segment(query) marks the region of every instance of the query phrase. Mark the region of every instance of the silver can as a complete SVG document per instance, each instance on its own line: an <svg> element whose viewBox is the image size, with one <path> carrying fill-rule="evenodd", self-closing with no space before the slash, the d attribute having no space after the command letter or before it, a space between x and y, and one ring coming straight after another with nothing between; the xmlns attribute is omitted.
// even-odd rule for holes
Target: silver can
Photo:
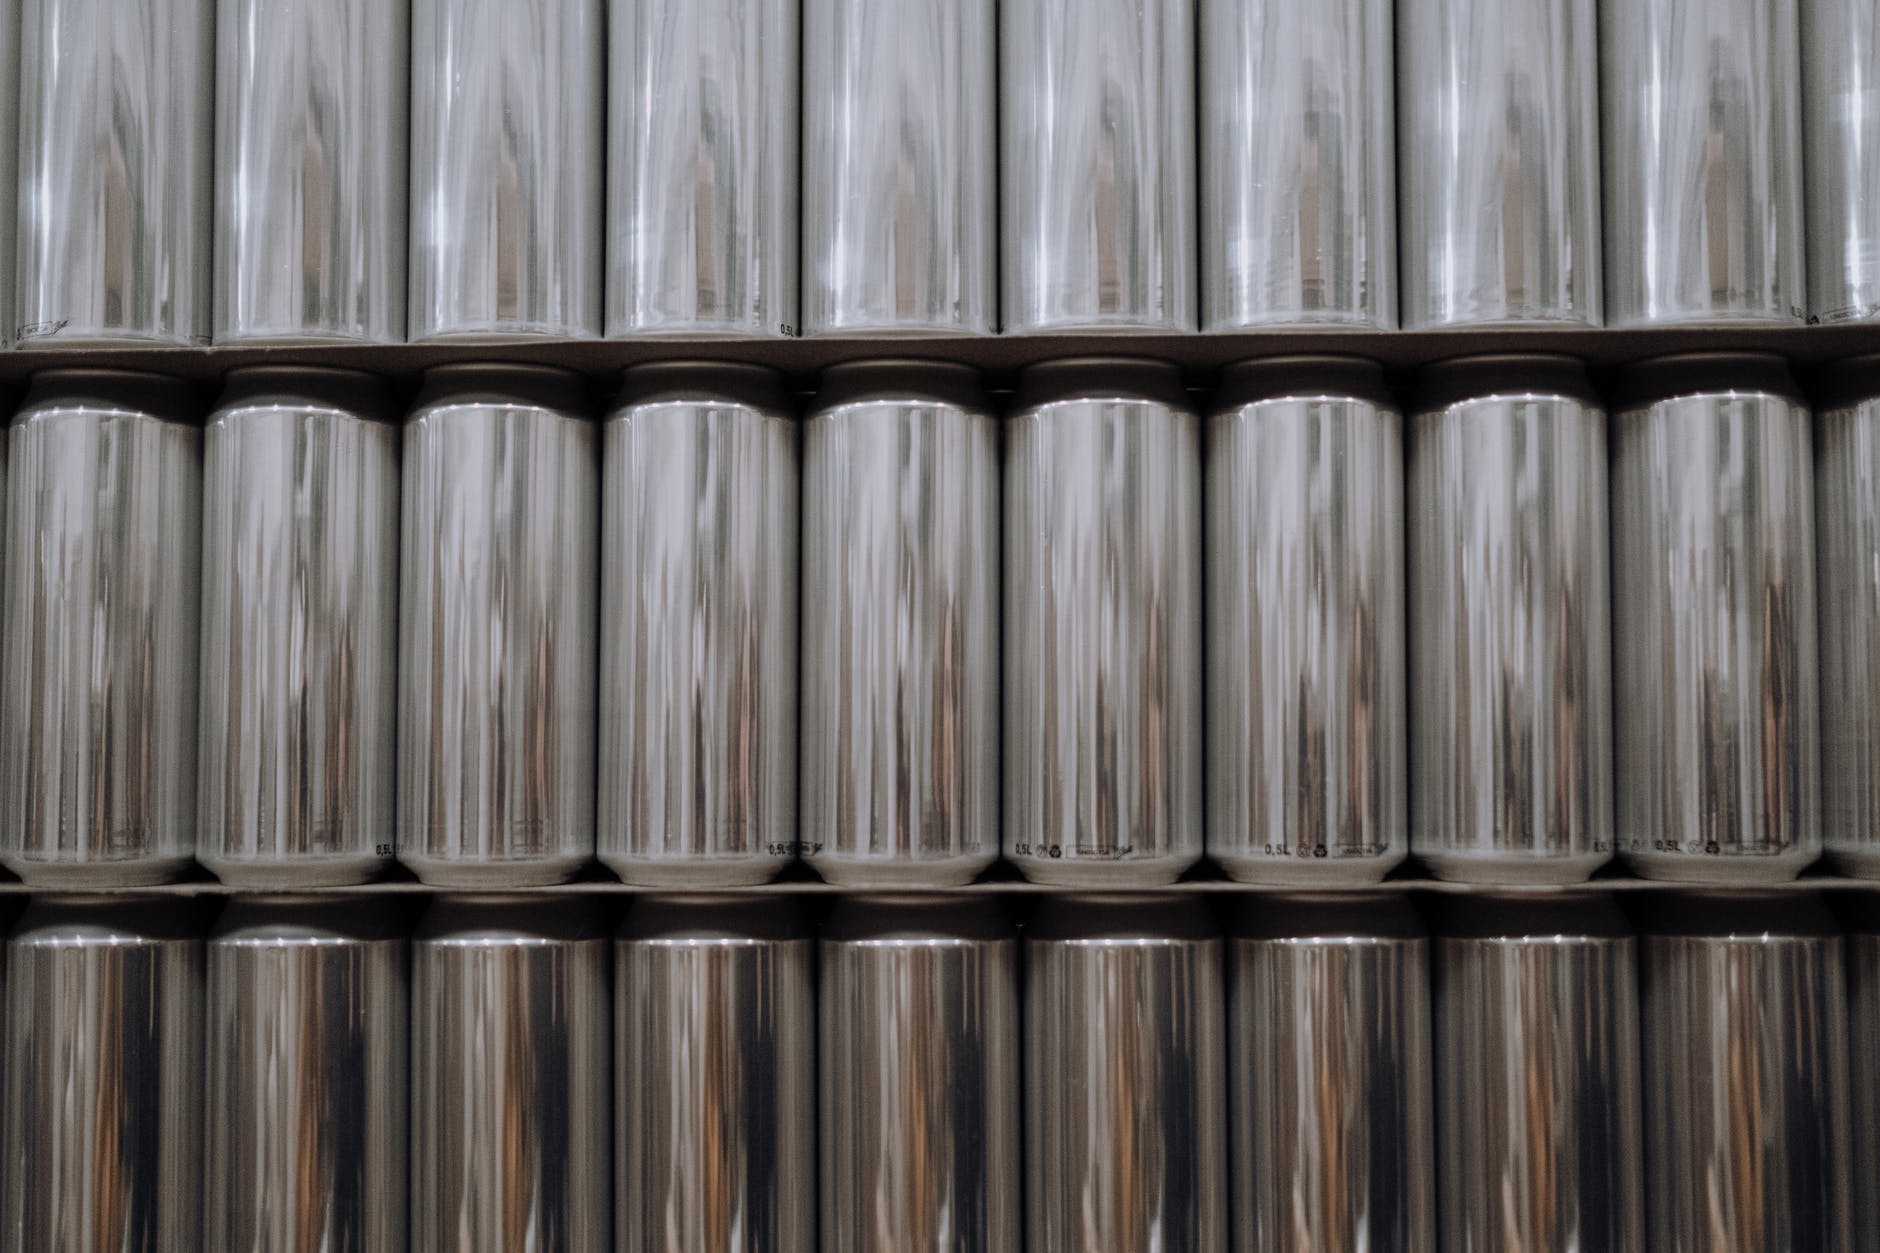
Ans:
<svg viewBox="0 0 1880 1253"><path fill-rule="evenodd" d="M8 1253L85 1250L151 1253L200 1249L202 1103L202 946L178 904L121 897L39 898L26 909L7 947L4 1151L5 1224L0 1245Z"/></svg>
<svg viewBox="0 0 1880 1253"><path fill-rule="evenodd" d="M212 194L210 175L213 120L213 0L22 0L19 95L17 303L14 312L23 346L94 348L113 345L201 345L209 343Z"/></svg>
<svg viewBox="0 0 1880 1253"><path fill-rule="evenodd" d="M425 914L412 944L410 1204L410 1247L415 1250L602 1250L610 1239L611 1063L607 940L597 912L579 899L441 897Z"/></svg>
<svg viewBox="0 0 1880 1253"><path fill-rule="evenodd" d="M567 879L594 856L599 437L576 376L546 367L458 365L429 370L404 435L399 686L398 850L401 861L428 883L522 887Z"/></svg>
<svg viewBox="0 0 1880 1253"><path fill-rule="evenodd" d="M38 373L10 431L4 650L4 717L0 722L0 861L30 884L49 887L119 887L160 882L182 874L196 846L196 733L202 437L190 389L178 380L144 373L72 369Z"/></svg>
<svg viewBox="0 0 1880 1253"><path fill-rule="evenodd" d="M1375 882L1402 861L1407 853L1403 549L1403 468L1400 417L1376 363L1356 359L1295 357L1242 362L1223 371L1206 431L1206 513L1209 808L1208 852L1230 876L1241 881L1321 884Z"/></svg>
<svg viewBox="0 0 1880 1253"><path fill-rule="evenodd" d="M803 14L804 106L803 127L803 320L805 334L925 335L991 332L996 326L996 75L994 0L806 0Z"/></svg>
<svg viewBox="0 0 1880 1253"><path fill-rule="evenodd" d="M450 337L480 341L594 337L600 329L602 269L603 43L601 0L411 0L410 339Z"/></svg>
<svg viewBox="0 0 1880 1253"><path fill-rule="evenodd" d="M1509 883L1572 882L1584 879L1613 853L1611 667L1609 636L1606 418L1579 362L1538 355L1462 358L1426 369L1410 431L1409 473L1412 849L1440 878Z"/></svg>
<svg viewBox="0 0 1880 1253"><path fill-rule="evenodd" d="M1006 332L1194 331L1197 324L1196 180L1194 0L1004 0L1000 15L1002 320Z"/></svg>
<svg viewBox="0 0 1880 1253"><path fill-rule="evenodd" d="M1868 0L1801 0L1800 31L1803 60L1803 134L1807 145L1805 170L1810 322L1832 323L1880 318L1880 142L1880 99L1874 84L1880 73L1880 11Z"/></svg>
<svg viewBox="0 0 1880 1253"><path fill-rule="evenodd" d="M675 1253L681 1249L813 1253L815 1242L815 1028L814 941L796 906L782 897L647 897L629 911L615 950L616 1246L624 1253Z"/></svg>
<svg viewBox="0 0 1880 1253"><path fill-rule="evenodd" d="M607 335L614 337L654 335L794 336L798 309L799 0L608 0L609 98L607 201ZM908 35L907 43L931 58L933 49Z"/></svg>
<svg viewBox="0 0 1880 1253"><path fill-rule="evenodd" d="M605 432L602 583L600 858L629 882L717 887L765 882L791 861L796 853L796 788L799 445L797 427L776 372L747 364L678 362L630 368Z"/></svg>
<svg viewBox="0 0 1880 1253"><path fill-rule="evenodd" d="M21 26L20 0L8 0L0 5L0 174L12 173L17 183L18 165L20 44ZM13 313L16 300L17 224L20 198L16 187L11 194L0 188L0 349L11 347L18 325Z"/></svg>
<svg viewBox="0 0 1880 1253"><path fill-rule="evenodd" d="M1652 1189L1650 1247L1658 1253L1699 1253L1712 1249L1801 1250L1846 1253L1853 1247L1843 944L1824 906L1815 895L1758 896L1740 892L1712 898L1666 898L1646 915L1641 962L1647 1170Z"/></svg>
<svg viewBox="0 0 1880 1253"><path fill-rule="evenodd" d="M405 332L408 52L408 4L377 0L222 0L218 8L215 197L214 331L217 342L400 342Z"/></svg>
<svg viewBox="0 0 1880 1253"><path fill-rule="evenodd" d="M1845 941L1848 971L1849 1065L1852 1152L1850 1162L1852 1189L1849 1202L1851 1213L1869 1217L1855 1234L1854 1253L1880 1253L1880 1225L1870 1218L1880 1211L1880 1137L1871 1132L1880 1125L1880 900L1868 895L1857 898L1846 912L1850 924Z"/></svg>
<svg viewBox="0 0 1880 1253"><path fill-rule="evenodd" d="M828 369L805 432L802 641L802 853L831 882L870 886L950 885L968 883L999 856L998 427L972 370L958 365L884 360Z"/></svg>
<svg viewBox="0 0 1880 1253"><path fill-rule="evenodd" d="M1202 327L1210 331L1336 326L1388 331L1397 323L1392 0L1200 0Z"/></svg>
<svg viewBox="0 0 1880 1253"><path fill-rule="evenodd" d="M1790 879L1821 854L1814 522L1809 413L1780 358L1767 355L1691 354L1646 362L1626 372L1613 425L1613 562L1616 687L1632 696L1620 703L1617 725L1618 831L1626 859L1637 874L1652 878L1745 882Z"/></svg>
<svg viewBox="0 0 1880 1253"><path fill-rule="evenodd" d="M224 911L207 947L208 981L204 1248L211 1253L247 1253L254 1250L385 1250L405 1247L406 1233L407 986L405 941L395 913L383 907L329 897L236 898Z"/></svg>
<svg viewBox="0 0 1880 1253"><path fill-rule="evenodd" d="M1456 899L1443 915L1435 968L1440 1224L1447 1249L1593 1249L1639 1253L1645 1248L1635 939L1616 905L1605 895Z"/></svg>
<svg viewBox="0 0 1880 1253"><path fill-rule="evenodd" d="M1328 897L1271 897L1246 903L1228 943L1230 1012L1228 1062L1235 1253L1285 1253L1306 1250L1366 1250L1429 1253L1435 1248L1430 1063L1429 943L1414 912L1400 896L1357 901Z"/></svg>
<svg viewBox="0 0 1880 1253"><path fill-rule="evenodd" d="M335 369L265 366L234 370L205 431L198 858L226 883L281 887L364 882L392 860L395 811L398 478L399 439L386 386L370 375Z"/></svg>
<svg viewBox="0 0 1880 1253"><path fill-rule="evenodd" d="M1796 0L1610 0L1601 6L1606 262L1609 321L1612 326L1736 323L1778 325L1802 322L1805 304L1801 178L1802 149Z"/></svg>

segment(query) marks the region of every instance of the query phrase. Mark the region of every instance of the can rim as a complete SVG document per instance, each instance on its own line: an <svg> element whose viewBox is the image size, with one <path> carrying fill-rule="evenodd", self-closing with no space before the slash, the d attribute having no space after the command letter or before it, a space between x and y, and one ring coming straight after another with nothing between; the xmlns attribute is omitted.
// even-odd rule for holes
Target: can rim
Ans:
<svg viewBox="0 0 1880 1253"><path fill-rule="evenodd" d="M1641 934L1649 936L1758 941L1786 938L1801 939L1839 937L1841 929L1820 893L1785 893L1735 889L1705 892L1697 890L1648 895L1634 904Z"/></svg>
<svg viewBox="0 0 1880 1253"><path fill-rule="evenodd" d="M1855 407L1865 402L1880 398L1880 353L1866 353L1833 361L1820 366L1814 376L1811 391L1818 412Z"/></svg>
<svg viewBox="0 0 1880 1253"><path fill-rule="evenodd" d="M640 898L629 909L615 936L621 942L696 941L735 943L782 943L810 939L811 931L799 905L787 896L747 897L708 892L667 894Z"/></svg>
<svg viewBox="0 0 1880 1253"><path fill-rule="evenodd" d="M819 417L840 406L861 403L938 403L989 416L990 410L978 370L961 362L915 358L880 358L837 363L823 370L809 417Z"/></svg>
<svg viewBox="0 0 1880 1253"><path fill-rule="evenodd" d="M795 417L782 373L774 368L747 362L680 359L637 364L622 371L609 415L610 420L619 420L627 410L641 406L666 403L738 404L757 410L768 416Z"/></svg>
<svg viewBox="0 0 1880 1253"><path fill-rule="evenodd" d="M1028 940L1062 942L1198 942L1219 939L1220 933L1204 903L1191 893L1143 893L1113 894L1075 893L1047 897L1039 904L1026 930Z"/></svg>
<svg viewBox="0 0 1880 1253"><path fill-rule="evenodd" d="M209 934L212 941L228 943L267 939L274 940L294 938L361 943L403 939L406 932L398 910L382 898L343 894L290 893L234 896L226 903Z"/></svg>
<svg viewBox="0 0 1880 1253"><path fill-rule="evenodd" d="M1446 900L1438 916L1436 932L1442 939L1534 941L1614 940L1630 937L1634 931L1610 894L1592 888L1540 897L1492 892Z"/></svg>
<svg viewBox="0 0 1880 1253"><path fill-rule="evenodd" d="M1462 402L1519 396L1563 398L1595 410L1602 408L1583 361L1569 354L1543 352L1529 353L1502 352L1458 355L1429 363L1419 373L1413 410L1419 414L1436 412Z"/></svg>
<svg viewBox="0 0 1880 1253"><path fill-rule="evenodd" d="M56 401L63 406L84 405L130 411L177 424L200 425L200 410L194 385L182 378L154 371L88 366L55 366L34 371L14 421L23 420L34 409Z"/></svg>
<svg viewBox="0 0 1880 1253"><path fill-rule="evenodd" d="M509 405L538 408L583 421L591 419L591 409L581 376L570 369L531 363L484 362L456 362L427 367L410 415L415 420L429 409L449 405Z"/></svg>
<svg viewBox="0 0 1880 1253"><path fill-rule="evenodd" d="M1157 402L1180 411L1193 412L1193 404L1182 386L1180 366L1169 360L1148 356L1116 355L1082 355L1035 362L1021 369L1013 408L1020 411L1055 403L1112 400Z"/></svg>
<svg viewBox="0 0 1880 1253"><path fill-rule="evenodd" d="M414 940L438 944L486 941L549 943L606 939L608 933L597 906L590 900L540 897L516 893L484 892L440 894L426 909L414 932Z"/></svg>
<svg viewBox="0 0 1880 1253"><path fill-rule="evenodd" d="M1328 892L1324 893L1288 893L1247 899L1235 911L1229 933L1232 938L1256 941L1318 940L1327 941L1409 942L1426 939L1428 931L1406 899L1400 896L1366 899Z"/></svg>
<svg viewBox="0 0 1880 1253"><path fill-rule="evenodd" d="M1357 399L1396 413L1399 407L1385 383L1383 368L1379 361L1362 355L1321 353L1249 358L1225 364L1210 399L1210 412L1218 414L1263 401L1300 398ZM1332 386L1330 379L1341 372L1345 377Z"/></svg>
<svg viewBox="0 0 1880 1253"><path fill-rule="evenodd" d="M199 934L188 903L176 899L137 894L82 892L34 896L18 918L11 933L14 944L38 935L52 940L62 935L77 938L111 939L129 942L153 942L197 939Z"/></svg>
<svg viewBox="0 0 1880 1253"><path fill-rule="evenodd" d="M1784 358L1777 353L1753 351L1697 351L1662 355L1631 362L1621 369L1614 391L1616 409L1638 410L1665 400L1683 397L1756 393L1774 395L1798 405L1807 403Z"/></svg>
<svg viewBox="0 0 1880 1253"><path fill-rule="evenodd" d="M380 376L364 370L324 365L302 367L271 364L236 367L227 374L211 420L237 407L269 404L286 408L328 408L368 421L387 423L394 421L391 386Z"/></svg>
<svg viewBox="0 0 1880 1253"><path fill-rule="evenodd" d="M993 943L1016 940L1017 930L996 902L986 897L945 898L888 892L842 897L832 910L822 932L823 941L850 944L889 943Z"/></svg>

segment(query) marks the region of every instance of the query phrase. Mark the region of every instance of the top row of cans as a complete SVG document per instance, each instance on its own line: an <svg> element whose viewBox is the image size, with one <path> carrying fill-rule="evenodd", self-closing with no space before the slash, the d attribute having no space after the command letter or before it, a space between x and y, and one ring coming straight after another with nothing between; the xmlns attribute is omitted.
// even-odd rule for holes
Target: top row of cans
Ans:
<svg viewBox="0 0 1880 1253"><path fill-rule="evenodd" d="M646 336L1233 330L1293 326L1789 324L1880 317L1880 99L1866 87L1880 51L1880 16L1868 0L996 0L853 0L250 0L3 0L0 67L19 70L0 97L19 117L0 116L0 171L17 159L17 249L0 237L0 298L17 304L0 322L27 346Z"/></svg>

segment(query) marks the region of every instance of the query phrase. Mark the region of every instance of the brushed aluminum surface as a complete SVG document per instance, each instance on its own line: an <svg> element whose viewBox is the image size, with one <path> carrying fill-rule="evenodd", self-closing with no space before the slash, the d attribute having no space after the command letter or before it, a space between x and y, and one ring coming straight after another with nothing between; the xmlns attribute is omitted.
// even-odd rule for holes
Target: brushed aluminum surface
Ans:
<svg viewBox="0 0 1880 1253"><path fill-rule="evenodd" d="M1850 1126L1850 1172L1852 1187L1848 1202L1851 1214L1869 1220L1855 1222L1853 1253L1880 1253L1880 1223L1869 1221L1880 1209L1880 1140L1871 1130L1880 1126L1880 912L1869 897L1852 920L1845 941L1848 983Z"/></svg>
<svg viewBox="0 0 1880 1253"><path fill-rule="evenodd" d="M1810 323L1833 323L1880 318L1880 11L1865 0L1801 0L1800 33L1802 53L1802 130L1806 144L1804 199L1807 215L1808 314Z"/></svg>

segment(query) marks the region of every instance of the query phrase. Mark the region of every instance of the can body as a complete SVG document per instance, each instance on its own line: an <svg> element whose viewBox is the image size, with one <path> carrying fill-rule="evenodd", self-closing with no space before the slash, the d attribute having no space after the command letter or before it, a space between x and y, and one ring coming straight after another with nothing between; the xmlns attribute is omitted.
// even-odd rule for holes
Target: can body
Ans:
<svg viewBox="0 0 1880 1253"><path fill-rule="evenodd" d="M814 942L796 906L783 898L647 898L633 908L617 938L615 963L616 1065L615 1241L623 1253L665 1253L670 1250L811 1252L815 1247L814 1118Z"/></svg>
<svg viewBox="0 0 1880 1253"><path fill-rule="evenodd" d="M1004 478L1004 813L1008 854L1026 876L1042 882L1135 885L1171 882L1202 853L1199 437L1174 367L1146 361L1087 359L1027 368L1008 428Z"/></svg>
<svg viewBox="0 0 1880 1253"><path fill-rule="evenodd" d="M261 1249L402 1249L406 1238L407 987L405 943L389 911L334 898L238 898L226 909L207 947L208 987L204 1248L213 1253L240 1253Z"/></svg>
<svg viewBox="0 0 1880 1253"><path fill-rule="evenodd" d="M567 879L593 857L598 479L597 434L574 376L546 368L454 366L431 370L404 432L399 697L398 848L400 859L427 883L516 886Z"/></svg>
<svg viewBox="0 0 1880 1253"><path fill-rule="evenodd" d="M1880 1125L1880 916L1869 905L1845 939L1848 968L1849 1066L1852 1128L1852 1190L1849 1203L1854 1214L1871 1216L1880 1204L1880 1142L1869 1129ZM1880 1225L1868 1221L1856 1231L1854 1253L1880 1253Z"/></svg>
<svg viewBox="0 0 1880 1253"><path fill-rule="evenodd" d="M1805 168L1810 322L1833 323L1880 318L1880 151L1874 140L1880 133L1880 101L1873 86L1880 73L1880 14L1862 0L1801 0L1800 17L1803 75L1802 131L1807 145Z"/></svg>
<svg viewBox="0 0 1880 1253"><path fill-rule="evenodd" d="M1612 853L1611 671L1608 584L1606 418L1578 363L1562 357L1465 358L1426 369L1409 442L1412 848L1438 877L1495 882L1564 882L1582 880Z"/></svg>
<svg viewBox="0 0 1880 1253"><path fill-rule="evenodd" d="M602 265L600 236L603 103L601 0L411 0L410 338L418 340L445 336L494 340L534 337L593 337L600 328Z"/></svg>
<svg viewBox="0 0 1880 1253"><path fill-rule="evenodd" d="M0 7L0 170L18 174L19 96L21 19L20 4L16 1ZM12 195L0 190L0 350L12 346L19 325L14 313L16 303L17 225L20 198L16 187Z"/></svg>
<svg viewBox="0 0 1880 1253"><path fill-rule="evenodd" d="M1652 878L1749 881L1792 878L1821 853L1814 523L1809 415L1779 358L1693 354L1634 366L1613 425L1613 559L1618 691L1640 694L1621 703L1617 724L1618 835L1634 871Z"/></svg>
<svg viewBox="0 0 1880 1253"><path fill-rule="evenodd" d="M901 361L832 367L805 430L803 561L802 851L813 867L831 882L880 886L967 883L998 857L998 426L970 369Z"/></svg>
<svg viewBox="0 0 1880 1253"><path fill-rule="evenodd" d="M1208 854L1233 877L1245 881L1321 883L1376 881L1406 855L1404 590L1402 569L1403 483L1401 419L1374 363L1342 358L1278 358L1242 363L1224 371L1206 431L1206 510L1209 802Z"/></svg>
<svg viewBox="0 0 1880 1253"><path fill-rule="evenodd" d="M272 886L359 882L378 874L391 859L395 813L398 478L398 428L390 422L388 391L372 376L316 368L259 367L235 371L205 431L198 858L225 882Z"/></svg>
<svg viewBox="0 0 1880 1253"><path fill-rule="evenodd" d="M1000 15L1002 312L1006 332L1193 331L1196 327L1194 0L1008 0Z"/></svg>
<svg viewBox="0 0 1880 1253"><path fill-rule="evenodd" d="M4 718L0 725L3 778L0 860L32 885L101 887L160 882L182 872L194 851L201 481L201 435L185 384L156 375L76 369L41 374L13 422L9 442Z"/></svg>

